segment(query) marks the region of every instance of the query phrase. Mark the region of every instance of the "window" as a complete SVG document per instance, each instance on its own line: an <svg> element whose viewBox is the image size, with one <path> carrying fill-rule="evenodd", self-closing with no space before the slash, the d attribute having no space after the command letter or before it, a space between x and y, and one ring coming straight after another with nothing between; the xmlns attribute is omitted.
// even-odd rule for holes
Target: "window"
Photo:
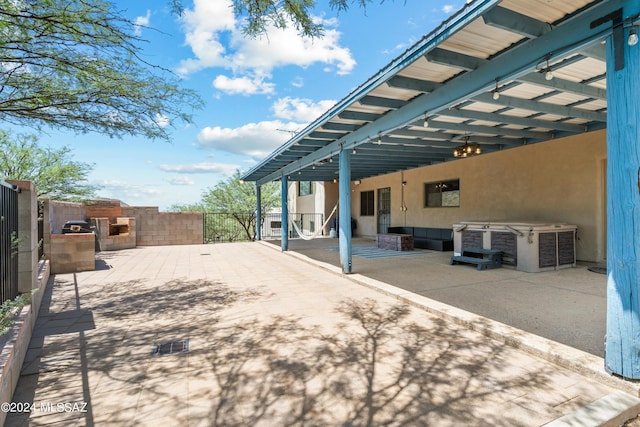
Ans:
<svg viewBox="0 0 640 427"><path fill-rule="evenodd" d="M299 182L298 191L298 196L304 196L312 194L312 182L310 181L301 181Z"/></svg>
<svg viewBox="0 0 640 427"><path fill-rule="evenodd" d="M360 216L375 216L374 205L374 190L369 191L362 191L360 194Z"/></svg>
<svg viewBox="0 0 640 427"><path fill-rule="evenodd" d="M460 196L459 179L454 180L429 183L425 183L425 207L460 207Z"/></svg>

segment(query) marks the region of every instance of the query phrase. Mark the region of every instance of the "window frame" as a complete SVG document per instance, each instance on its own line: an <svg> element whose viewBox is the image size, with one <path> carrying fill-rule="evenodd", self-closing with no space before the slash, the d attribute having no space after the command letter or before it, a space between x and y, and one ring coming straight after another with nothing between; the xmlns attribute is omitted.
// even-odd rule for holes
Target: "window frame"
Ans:
<svg viewBox="0 0 640 427"><path fill-rule="evenodd" d="M424 184L424 208L456 208L460 207L460 178L451 179L438 181L428 182ZM446 198L442 195L449 192L452 193L457 192L457 197L452 199L457 201L457 204L445 204ZM453 190L446 191L442 191L447 188L451 188ZM434 201L439 204L433 204Z"/></svg>
<svg viewBox="0 0 640 427"><path fill-rule="evenodd" d="M375 216L375 191L373 190L360 191L360 216L370 217L371 216Z"/></svg>

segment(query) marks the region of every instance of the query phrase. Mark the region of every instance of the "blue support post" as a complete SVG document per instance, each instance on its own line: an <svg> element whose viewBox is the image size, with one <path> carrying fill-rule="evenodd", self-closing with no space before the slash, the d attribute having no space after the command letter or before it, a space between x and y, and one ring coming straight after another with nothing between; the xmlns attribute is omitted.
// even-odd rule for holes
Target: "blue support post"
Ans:
<svg viewBox="0 0 640 427"><path fill-rule="evenodd" d="M281 182L281 204L282 208L281 219L281 251L288 251L288 232L289 234L288 225L288 175L282 175Z"/></svg>
<svg viewBox="0 0 640 427"><path fill-rule="evenodd" d="M255 241L261 240L262 228L262 223L261 200L261 186L256 183L256 234Z"/></svg>
<svg viewBox="0 0 640 427"><path fill-rule="evenodd" d="M626 27L624 37L624 69L615 70L614 58L616 53L620 54L620 42L617 53L611 36L607 42L607 155L608 159L607 186L608 199L607 204L608 229L607 242L607 318L605 356L605 368L610 372L628 379L640 379L640 256L640 161L640 45L630 46L625 42L630 30Z"/></svg>
<svg viewBox="0 0 640 427"><path fill-rule="evenodd" d="M351 222L351 153L347 150L340 150L339 161L339 244L341 264L343 273L348 274L352 272Z"/></svg>

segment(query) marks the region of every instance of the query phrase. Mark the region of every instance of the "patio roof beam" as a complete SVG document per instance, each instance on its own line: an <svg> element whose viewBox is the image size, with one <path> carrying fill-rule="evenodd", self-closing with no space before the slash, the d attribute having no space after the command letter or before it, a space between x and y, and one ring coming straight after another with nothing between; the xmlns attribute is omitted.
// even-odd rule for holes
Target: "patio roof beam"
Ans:
<svg viewBox="0 0 640 427"><path fill-rule="evenodd" d="M606 90L584 84L558 78L550 80L546 80L543 74L539 72L534 72L521 76L516 80L543 87L550 88L583 96L606 100ZM446 50L438 47L426 55L430 61L439 64L459 68L468 71L474 70L485 64L487 60ZM563 62L562 66L570 65ZM556 66L555 69L559 68L561 66Z"/></svg>
<svg viewBox="0 0 640 427"><path fill-rule="evenodd" d="M441 116L453 117L492 122L500 124L506 124L517 125L535 128L558 129L570 132L579 133L584 131L584 126L554 121L537 120L532 118L521 117L501 114L495 112L489 113L466 109L460 109L454 108L442 112Z"/></svg>
<svg viewBox="0 0 640 427"><path fill-rule="evenodd" d="M407 101L396 99L387 98L375 96L365 96L359 100L361 105L373 106L391 109L397 109L407 104Z"/></svg>
<svg viewBox="0 0 640 427"><path fill-rule="evenodd" d="M477 133L491 135L511 136L520 138L537 139L551 139L554 135L549 132L532 131L500 127L477 125L429 120L429 128L438 129L442 129L458 131L468 133ZM424 131L400 129L392 133L397 134L416 136L419 137ZM420 127L417 123L413 126Z"/></svg>
<svg viewBox="0 0 640 427"><path fill-rule="evenodd" d="M372 122L376 120L382 116L382 114L362 112L350 110L346 110L338 114L338 118L345 120L352 120L368 122Z"/></svg>
<svg viewBox="0 0 640 427"><path fill-rule="evenodd" d="M491 93L482 93L472 98L477 101L497 105L528 110L534 112L541 112L549 114L583 119L589 121L606 122L607 114L588 110L574 108L561 105L534 101L505 95L501 94L498 100L494 100Z"/></svg>
<svg viewBox="0 0 640 427"><path fill-rule="evenodd" d="M309 137L317 139L322 139L335 140L339 139L344 136L348 134L347 133L341 132L340 133L336 132L332 132L314 131L309 134Z"/></svg>
<svg viewBox="0 0 640 427"><path fill-rule="evenodd" d="M360 125L345 123L328 122L324 124L320 127L324 130L347 131L353 131L360 127Z"/></svg>
<svg viewBox="0 0 640 427"><path fill-rule="evenodd" d="M485 13L482 17L485 24L519 34L529 38L536 38L552 30L552 26L547 23L499 6L497 6Z"/></svg>
<svg viewBox="0 0 640 427"><path fill-rule="evenodd" d="M452 148L453 141L462 136L459 134L452 134L440 133L441 137L438 139L432 139L432 137L403 138L390 136L386 136L382 138L382 145L413 145L422 146L426 148L432 147L435 148L441 147ZM498 146L517 146L522 145L523 140L519 138L506 138L492 137L477 135L467 135L469 138L469 142L473 142L485 144L492 144Z"/></svg>

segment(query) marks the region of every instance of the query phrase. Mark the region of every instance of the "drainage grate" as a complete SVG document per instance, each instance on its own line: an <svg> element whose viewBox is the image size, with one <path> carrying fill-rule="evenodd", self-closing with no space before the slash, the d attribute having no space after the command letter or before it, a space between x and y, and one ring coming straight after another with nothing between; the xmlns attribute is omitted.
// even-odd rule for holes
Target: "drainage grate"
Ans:
<svg viewBox="0 0 640 427"><path fill-rule="evenodd" d="M151 354L152 357L157 356L163 356L167 355L187 352L189 349L189 341L187 338L186 340L172 341L154 345Z"/></svg>

